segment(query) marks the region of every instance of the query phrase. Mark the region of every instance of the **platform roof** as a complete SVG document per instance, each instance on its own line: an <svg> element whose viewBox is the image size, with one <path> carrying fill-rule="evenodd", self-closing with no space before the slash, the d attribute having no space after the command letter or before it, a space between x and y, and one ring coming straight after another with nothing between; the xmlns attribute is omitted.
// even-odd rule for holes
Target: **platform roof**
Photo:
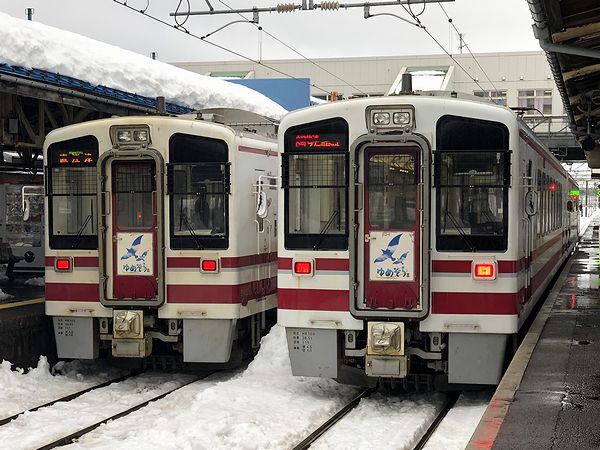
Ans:
<svg viewBox="0 0 600 450"><path fill-rule="evenodd" d="M568 115L572 132L576 135L584 150L590 167L600 169L600 0L527 0L534 20L534 33L541 46L546 52L558 89L562 97L565 109Z"/></svg>

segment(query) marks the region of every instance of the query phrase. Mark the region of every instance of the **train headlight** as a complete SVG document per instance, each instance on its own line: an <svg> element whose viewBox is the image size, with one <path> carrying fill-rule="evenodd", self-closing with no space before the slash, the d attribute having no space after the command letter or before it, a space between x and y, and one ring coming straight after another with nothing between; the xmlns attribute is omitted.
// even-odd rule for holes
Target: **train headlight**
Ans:
<svg viewBox="0 0 600 450"><path fill-rule="evenodd" d="M117 146L123 149L134 149L147 146L151 143L151 137L149 127L146 125L128 125L122 126L120 125L111 127L110 134L113 146Z"/></svg>
<svg viewBox="0 0 600 450"><path fill-rule="evenodd" d="M130 130L119 130L117 133L117 139L118 143L128 143L132 141L132 135Z"/></svg>
<svg viewBox="0 0 600 450"><path fill-rule="evenodd" d="M366 112L367 124L368 129L373 133L398 133L411 132L415 127L415 108L411 105L375 105L367 108Z"/></svg>
<svg viewBox="0 0 600 450"><path fill-rule="evenodd" d="M404 355L404 323L384 322L385 323L374 322L368 322L368 328L367 345L369 354L382 355Z"/></svg>
<svg viewBox="0 0 600 450"><path fill-rule="evenodd" d="M410 113L408 112L394 112L393 116L393 120L394 124L405 125L410 124Z"/></svg>
<svg viewBox="0 0 600 450"><path fill-rule="evenodd" d="M148 131L146 130L135 130L133 136L134 140L140 142L144 142L148 141Z"/></svg>
<svg viewBox="0 0 600 450"><path fill-rule="evenodd" d="M374 112L373 117L373 124L378 125L386 125L390 124L390 114L386 112Z"/></svg>

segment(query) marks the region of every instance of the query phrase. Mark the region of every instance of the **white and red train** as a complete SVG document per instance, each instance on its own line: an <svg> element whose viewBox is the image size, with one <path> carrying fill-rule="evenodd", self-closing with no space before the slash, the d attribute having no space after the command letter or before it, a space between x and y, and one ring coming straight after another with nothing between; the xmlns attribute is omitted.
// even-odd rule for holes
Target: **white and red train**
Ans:
<svg viewBox="0 0 600 450"><path fill-rule="evenodd" d="M433 375L450 384L497 384L502 374L506 355L532 309L578 239L578 219L576 183L518 116L506 108L450 93L432 95L383 97L337 102L289 113L280 124L279 139L282 161L279 213L284 218L278 233L278 323L286 329L292 371L296 375L336 378L343 382L370 383L379 378L407 380L412 376Z"/></svg>
<svg viewBox="0 0 600 450"><path fill-rule="evenodd" d="M86 122L50 132L44 145L45 189L46 313L53 317L58 357L92 359L106 354L139 362L144 358L172 358L175 363L229 363L239 360L242 353L258 346L261 334L274 323L276 302L276 183L278 160L275 125L262 116L238 110L213 109L191 117L125 117Z"/></svg>

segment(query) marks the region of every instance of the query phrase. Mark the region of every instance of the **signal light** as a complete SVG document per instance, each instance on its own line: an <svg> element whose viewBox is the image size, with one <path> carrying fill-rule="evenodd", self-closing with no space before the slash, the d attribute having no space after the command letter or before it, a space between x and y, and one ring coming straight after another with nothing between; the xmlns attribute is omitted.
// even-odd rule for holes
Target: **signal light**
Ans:
<svg viewBox="0 0 600 450"><path fill-rule="evenodd" d="M555 191L556 189L556 185L554 184L550 184L549 186L549 190L551 191Z"/></svg>
<svg viewBox="0 0 600 450"><path fill-rule="evenodd" d="M492 280L496 278L495 264L491 263L476 263L474 266L474 275L473 275L475 279L481 279Z"/></svg>
<svg viewBox="0 0 600 450"><path fill-rule="evenodd" d="M293 271L294 275L301 276L312 276L313 274L313 265L312 261L308 261L304 260L305 261L294 261L293 266Z"/></svg>
<svg viewBox="0 0 600 450"><path fill-rule="evenodd" d="M66 272L70 272L72 271L72 267L71 258L69 257L64 257L62 258L56 258L55 263L55 270L57 271Z"/></svg>
<svg viewBox="0 0 600 450"><path fill-rule="evenodd" d="M213 273L218 272L218 262L217 260L209 259L202 259L201 264L201 272L206 272Z"/></svg>

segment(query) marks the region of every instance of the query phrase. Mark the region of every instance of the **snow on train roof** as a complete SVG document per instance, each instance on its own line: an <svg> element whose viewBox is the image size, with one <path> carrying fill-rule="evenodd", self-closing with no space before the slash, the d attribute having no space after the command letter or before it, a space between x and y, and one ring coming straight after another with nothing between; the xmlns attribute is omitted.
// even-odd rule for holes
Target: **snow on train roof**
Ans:
<svg viewBox="0 0 600 450"><path fill-rule="evenodd" d="M0 63L44 70L80 79L92 83L126 91L149 97L164 96L169 101L195 109L218 107L232 107L248 110L272 118L279 119L288 111L265 96L249 88L222 80L193 73L130 51L73 33L38 23L15 18L4 13L0 13L0 40L3 44L0 49Z"/></svg>

